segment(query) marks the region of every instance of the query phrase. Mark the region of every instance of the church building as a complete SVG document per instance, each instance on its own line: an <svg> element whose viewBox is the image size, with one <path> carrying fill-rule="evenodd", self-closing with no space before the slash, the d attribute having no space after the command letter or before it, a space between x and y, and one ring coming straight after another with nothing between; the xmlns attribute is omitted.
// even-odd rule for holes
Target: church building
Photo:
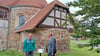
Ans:
<svg viewBox="0 0 100 56"><path fill-rule="evenodd" d="M67 15L70 14L69 7L60 2L61 1L55 0L48 4L46 1L47 0L5 0L7 1L3 0L0 0L0 43L2 46L0 48L2 48L7 49L5 48L11 49L15 49L20 50L22 49L23 41L27 38L29 33L32 33L33 35L33 39L35 39L36 45L36 49L41 48L45 49L49 40L49 35L52 34L54 35L56 39L57 47L58 52L69 52L70 50L70 30L72 30L72 28L68 28L67 26L68 24Z"/></svg>

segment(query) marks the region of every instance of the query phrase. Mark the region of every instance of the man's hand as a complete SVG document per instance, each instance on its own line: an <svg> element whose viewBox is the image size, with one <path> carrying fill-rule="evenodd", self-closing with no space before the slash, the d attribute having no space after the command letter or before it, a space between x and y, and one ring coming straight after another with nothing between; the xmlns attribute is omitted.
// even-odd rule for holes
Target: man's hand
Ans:
<svg viewBox="0 0 100 56"><path fill-rule="evenodd" d="M54 55L52 52L52 56Z"/></svg>
<svg viewBox="0 0 100 56"><path fill-rule="evenodd" d="M36 51L33 51L33 53L36 53Z"/></svg>
<svg viewBox="0 0 100 56"><path fill-rule="evenodd" d="M24 52L23 54L25 55L27 53Z"/></svg>

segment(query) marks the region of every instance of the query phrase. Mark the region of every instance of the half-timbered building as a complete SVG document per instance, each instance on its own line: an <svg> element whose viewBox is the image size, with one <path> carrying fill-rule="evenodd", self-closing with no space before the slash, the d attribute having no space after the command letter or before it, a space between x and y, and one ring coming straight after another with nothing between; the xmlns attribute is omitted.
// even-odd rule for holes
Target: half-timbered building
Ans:
<svg viewBox="0 0 100 56"><path fill-rule="evenodd" d="M53 34L55 37L57 41L57 50L63 52L70 51L70 41L69 32L69 28L67 28L68 23L67 16L70 13L69 10L68 6L65 6L64 4L57 0L55 0L52 2L48 4L47 3L45 0L38 0L40 1L34 0L14 0L10 2L9 2L10 0L5 1L1 0L0 1L0 20L4 20L8 22L7 20L9 19L9 23L7 29L8 27L8 34L6 40L7 49L8 48L20 49L21 50L23 42L27 37L29 33L33 33L33 39L35 39L37 49L40 48L44 48L45 50L48 40L50 39L48 38L50 34ZM2 10L5 11L2 15ZM2 23L2 25L6 27L6 25L3 25ZM4 8L1 7L2 6L4 6ZM0 22L0 26L1 26L1 22Z"/></svg>

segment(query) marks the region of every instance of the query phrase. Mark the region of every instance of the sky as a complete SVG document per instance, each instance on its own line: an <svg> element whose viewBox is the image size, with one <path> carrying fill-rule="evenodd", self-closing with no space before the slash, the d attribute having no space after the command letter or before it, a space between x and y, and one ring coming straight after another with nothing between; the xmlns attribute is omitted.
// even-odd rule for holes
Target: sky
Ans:
<svg viewBox="0 0 100 56"><path fill-rule="evenodd" d="M75 1L73 0L58 0L63 3L64 3L72 1ZM55 0L45 0L49 3L53 1Z"/></svg>
<svg viewBox="0 0 100 56"><path fill-rule="evenodd" d="M75 13L77 11L81 9L77 7L69 7L69 9L71 13ZM64 4L68 2L73 2L75 0L58 0ZM46 0L48 4L49 3L53 1L55 0Z"/></svg>

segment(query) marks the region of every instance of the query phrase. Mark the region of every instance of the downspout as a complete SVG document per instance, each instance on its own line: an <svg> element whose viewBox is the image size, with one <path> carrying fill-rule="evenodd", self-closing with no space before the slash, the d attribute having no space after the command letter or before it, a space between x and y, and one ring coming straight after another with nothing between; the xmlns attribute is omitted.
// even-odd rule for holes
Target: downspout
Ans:
<svg viewBox="0 0 100 56"><path fill-rule="evenodd" d="M7 38L6 45L6 49L8 49L8 39L9 35L10 23L11 11L11 7L8 8L9 16L8 21L8 25L7 30L8 28L7 34Z"/></svg>

